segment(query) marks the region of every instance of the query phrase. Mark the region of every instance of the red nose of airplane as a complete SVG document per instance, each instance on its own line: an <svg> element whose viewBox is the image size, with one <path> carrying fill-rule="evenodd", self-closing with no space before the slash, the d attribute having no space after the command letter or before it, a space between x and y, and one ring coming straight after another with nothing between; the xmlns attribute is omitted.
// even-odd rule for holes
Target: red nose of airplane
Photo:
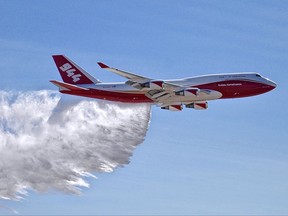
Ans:
<svg viewBox="0 0 288 216"><path fill-rule="evenodd" d="M277 87L277 84L275 82L271 81L270 80L271 83L270 84L273 88L273 89Z"/></svg>
<svg viewBox="0 0 288 216"><path fill-rule="evenodd" d="M274 82L266 78L265 81L266 82L262 84L264 84L262 87L262 89L266 92L270 91L276 88L277 86L278 85Z"/></svg>
<svg viewBox="0 0 288 216"><path fill-rule="evenodd" d="M277 84L274 82L268 79L267 78L268 83L266 83L270 86L271 90L272 90L277 87Z"/></svg>

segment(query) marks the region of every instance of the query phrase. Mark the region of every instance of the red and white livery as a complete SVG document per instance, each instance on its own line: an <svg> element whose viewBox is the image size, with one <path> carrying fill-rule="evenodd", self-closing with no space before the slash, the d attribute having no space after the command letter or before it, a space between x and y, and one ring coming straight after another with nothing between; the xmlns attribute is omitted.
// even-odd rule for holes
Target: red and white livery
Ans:
<svg viewBox="0 0 288 216"><path fill-rule="evenodd" d="M275 83L267 78L263 77L258 73L252 72L220 74L197 76L189 78L169 80L165 80L153 79L110 67L102 63L98 63L100 67L124 77L128 80L124 83L102 83L65 56L61 55L53 55L54 60L62 78L63 82L52 80L52 83L59 87L61 93L86 97L112 101L130 103L149 103L156 104L163 109L174 111L181 111L183 106L200 110L207 109L208 105L207 101L219 99L247 97L262 94L272 90L276 87Z"/></svg>

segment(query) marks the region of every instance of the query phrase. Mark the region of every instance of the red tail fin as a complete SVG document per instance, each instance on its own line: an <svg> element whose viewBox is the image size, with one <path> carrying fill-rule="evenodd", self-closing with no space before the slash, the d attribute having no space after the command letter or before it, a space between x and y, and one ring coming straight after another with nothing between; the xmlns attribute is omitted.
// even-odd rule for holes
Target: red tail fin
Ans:
<svg viewBox="0 0 288 216"><path fill-rule="evenodd" d="M69 59L63 55L54 55L52 56L57 67L62 78L65 83L76 84L89 84L98 83L100 82L91 75L76 64Z"/></svg>

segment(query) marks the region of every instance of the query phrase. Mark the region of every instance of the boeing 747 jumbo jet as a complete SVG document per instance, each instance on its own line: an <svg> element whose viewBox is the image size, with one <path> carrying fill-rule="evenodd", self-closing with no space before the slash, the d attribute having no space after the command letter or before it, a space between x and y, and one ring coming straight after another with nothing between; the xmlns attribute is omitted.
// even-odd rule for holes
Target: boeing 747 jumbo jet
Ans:
<svg viewBox="0 0 288 216"><path fill-rule="evenodd" d="M130 103L149 103L158 105L163 109L174 111L181 111L183 106L200 110L209 108L207 101L219 99L236 98L247 97L262 94L272 90L276 87L275 83L267 78L263 77L259 73L251 72L220 74L197 76L189 78L169 80L154 79L138 75L113 68L99 62L98 65L102 68L129 79L124 83L102 83L69 59L62 55L52 55L61 76L64 82L52 80L50 81L58 87L61 93L86 97L112 101Z"/></svg>

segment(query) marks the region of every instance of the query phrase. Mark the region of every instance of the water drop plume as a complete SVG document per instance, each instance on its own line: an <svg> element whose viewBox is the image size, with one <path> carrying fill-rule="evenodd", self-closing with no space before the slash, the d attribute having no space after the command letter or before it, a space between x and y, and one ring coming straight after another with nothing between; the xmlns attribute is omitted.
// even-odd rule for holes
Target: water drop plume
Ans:
<svg viewBox="0 0 288 216"><path fill-rule="evenodd" d="M95 177L94 174L98 172L111 172L116 168L128 164L133 151L137 145L143 142L149 125L150 117L150 105L144 104L119 104L107 103L69 96L62 96L56 92L44 90L40 91L23 92L0 91L0 198L5 199L20 199L30 190L41 192L46 192L50 190L55 190L67 193L80 193L81 187L89 187L86 177Z"/></svg>

